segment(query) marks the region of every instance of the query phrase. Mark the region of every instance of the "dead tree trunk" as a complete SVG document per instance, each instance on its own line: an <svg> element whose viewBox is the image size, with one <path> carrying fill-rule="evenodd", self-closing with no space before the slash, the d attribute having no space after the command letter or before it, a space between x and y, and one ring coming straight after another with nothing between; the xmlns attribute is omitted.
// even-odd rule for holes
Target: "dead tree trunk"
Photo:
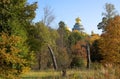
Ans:
<svg viewBox="0 0 120 79"><path fill-rule="evenodd" d="M90 56L90 50L89 43L86 44L87 56L87 68L90 69L90 65L91 61Z"/></svg>
<svg viewBox="0 0 120 79"><path fill-rule="evenodd" d="M54 69L57 70L58 68L55 56L53 51L49 45L48 44L48 48L50 52L50 54L52 58Z"/></svg>

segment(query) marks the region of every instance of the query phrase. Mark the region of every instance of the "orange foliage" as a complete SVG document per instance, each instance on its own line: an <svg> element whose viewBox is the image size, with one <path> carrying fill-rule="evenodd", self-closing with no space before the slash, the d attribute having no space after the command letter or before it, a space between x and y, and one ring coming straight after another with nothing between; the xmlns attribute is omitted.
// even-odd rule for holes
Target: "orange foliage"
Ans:
<svg viewBox="0 0 120 79"><path fill-rule="evenodd" d="M120 16L115 16L115 17L109 20L107 25L106 28L106 32L104 34L103 33L101 37L99 46L101 50L100 51L103 56L103 61L101 62L108 63L120 64L120 58L119 60L120 56Z"/></svg>
<svg viewBox="0 0 120 79"><path fill-rule="evenodd" d="M85 46L87 44L83 41L79 41L74 45L72 47L72 51L73 55L79 56L83 58L86 58L87 55L85 47L82 47L84 45Z"/></svg>

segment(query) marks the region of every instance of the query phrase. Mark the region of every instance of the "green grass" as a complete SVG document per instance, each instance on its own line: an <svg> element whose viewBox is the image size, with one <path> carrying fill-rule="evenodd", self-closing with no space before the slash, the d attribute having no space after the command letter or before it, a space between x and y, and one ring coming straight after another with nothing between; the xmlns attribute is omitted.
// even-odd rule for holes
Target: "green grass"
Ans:
<svg viewBox="0 0 120 79"><path fill-rule="evenodd" d="M60 72L58 71L53 71L49 70L47 71L31 71L22 75L22 77L41 77L39 78L44 77L55 76L59 76L60 74Z"/></svg>
<svg viewBox="0 0 120 79"><path fill-rule="evenodd" d="M49 70L47 71L39 71L35 72L37 71L32 71L24 74L20 76L24 79L31 79L29 78L33 79L40 78L44 78L51 79L53 77L57 77L59 79L62 77L62 72L60 71ZM67 74L66 77L69 78L67 77L72 78L74 78L81 77L81 78L86 76L86 72L87 74L87 76L93 75L93 71L89 71L83 70L85 71L75 70L67 70Z"/></svg>

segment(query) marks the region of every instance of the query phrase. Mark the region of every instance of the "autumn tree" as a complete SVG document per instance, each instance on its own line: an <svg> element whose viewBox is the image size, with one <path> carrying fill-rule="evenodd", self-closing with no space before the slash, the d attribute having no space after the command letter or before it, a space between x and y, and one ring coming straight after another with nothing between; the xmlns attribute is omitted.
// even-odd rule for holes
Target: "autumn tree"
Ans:
<svg viewBox="0 0 120 79"><path fill-rule="evenodd" d="M117 13L115 9L115 6L114 5L110 3L106 3L105 6L105 12L104 12L101 14L105 17L102 18L102 22L101 22L97 25L98 29L102 29L103 33L104 32L107 24L107 21L111 18L113 18L116 14Z"/></svg>
<svg viewBox="0 0 120 79"><path fill-rule="evenodd" d="M5 33L1 33L0 36L0 67L1 65L0 70L0 77L7 79L17 79L19 78L19 74L24 71L22 70L26 67L23 65L28 63L28 62L27 60L23 58L21 54L24 54L20 51L23 51L19 48L18 44L22 43L21 38L18 36L13 35L9 36L9 35Z"/></svg>
<svg viewBox="0 0 120 79"><path fill-rule="evenodd" d="M1 50L4 49L4 51L3 51L1 57L5 55L8 57L4 60L0 60L0 62L4 63L4 68L0 68L2 69L0 71L4 76L8 76L9 74L13 73L13 76L18 76L22 71L24 66L25 67L29 67L32 62L31 63L32 58L32 54L30 50L29 52L29 48L27 42L26 42L28 38L29 33L28 30L29 29L28 26L32 24L31 23L33 19L35 16L35 11L37 7L37 3L36 2L32 4L28 4L27 1L28 0L0 0L0 7L1 5L0 12L0 31L1 35L0 36L2 40L3 44L2 46L0 45L1 46ZM19 44L16 37L19 37L21 42ZM4 41L2 36L5 36L8 41L5 40ZM7 70L3 73L2 73L4 70L4 69ZM16 51L17 49L21 51ZM19 61L20 59L21 61L21 62ZM27 62L22 62L25 61ZM13 60L12 58L13 56ZM11 73L10 71L11 69ZM15 74L14 72L15 70ZM3 34L4 33L6 34ZM6 42L8 43L5 43Z"/></svg>
<svg viewBox="0 0 120 79"><path fill-rule="evenodd" d="M119 39L120 41L119 35L120 37L120 29L119 31L120 27L120 16L116 16L113 18L109 19L107 24L106 27L106 32L102 34L101 39L99 45L101 55L102 53L103 58L102 62L104 63L119 64L120 64L120 59L119 61L120 55L120 43Z"/></svg>
<svg viewBox="0 0 120 79"><path fill-rule="evenodd" d="M72 52L71 51L71 56L72 62L71 63L71 67L80 67L84 65L85 67L84 60L86 58L84 58L87 53L85 52L86 50L86 48L82 47L83 45L86 46L85 37L86 39L87 34L83 32L84 33L82 33L78 31L75 31L71 33L68 38L68 43L70 47L70 49Z"/></svg>
<svg viewBox="0 0 120 79"><path fill-rule="evenodd" d="M85 67L87 60L86 61L87 57L87 52L85 47L82 47L83 45L86 46L86 42L82 40L78 40L80 41L77 41L77 43L71 47L72 51L72 60L71 65L70 63L71 68L80 68L78 67L82 68L80 67Z"/></svg>

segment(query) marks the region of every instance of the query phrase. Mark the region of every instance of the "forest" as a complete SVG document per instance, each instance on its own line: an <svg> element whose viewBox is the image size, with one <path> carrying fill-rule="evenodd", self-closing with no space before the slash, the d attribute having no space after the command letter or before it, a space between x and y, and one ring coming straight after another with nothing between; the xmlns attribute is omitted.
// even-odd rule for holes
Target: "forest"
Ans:
<svg viewBox="0 0 120 79"><path fill-rule="evenodd" d="M36 12L35 12L38 7L37 2L30 4L25 0L0 0L0 79L119 79L120 77L120 36L120 15L117 13L114 5L110 3L106 3L105 6L105 10L102 14L104 18L101 18L101 22L98 23L97 28L102 30L102 34L101 35L97 34L92 31L91 34L87 34L84 30L84 28L80 22L83 19L81 19L76 16L75 20L76 20L75 26L80 28L79 29L75 28L71 30L70 30L65 22L61 20L58 24L59 27L56 29L52 28L50 24L52 23L55 18L51 11L52 11L51 8L47 7L44 8L44 14L42 19L38 22L32 22L36 15ZM31 74L32 76L29 75ZM55 76L53 77L50 76Z"/></svg>

